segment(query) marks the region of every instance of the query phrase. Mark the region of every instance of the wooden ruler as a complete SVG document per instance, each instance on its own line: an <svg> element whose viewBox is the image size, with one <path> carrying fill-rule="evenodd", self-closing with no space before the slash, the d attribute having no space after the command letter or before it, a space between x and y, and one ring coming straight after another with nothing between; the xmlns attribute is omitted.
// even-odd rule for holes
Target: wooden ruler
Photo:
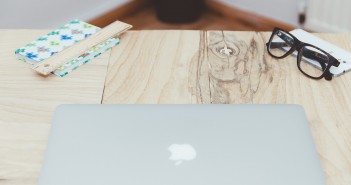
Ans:
<svg viewBox="0 0 351 185"><path fill-rule="evenodd" d="M40 74L46 76L50 74L58 68L65 64L67 62L81 55L86 51L110 38L114 37L132 28L132 26L123 22L117 21L107 26L91 36L78 42L55 55L34 66L33 69Z"/></svg>

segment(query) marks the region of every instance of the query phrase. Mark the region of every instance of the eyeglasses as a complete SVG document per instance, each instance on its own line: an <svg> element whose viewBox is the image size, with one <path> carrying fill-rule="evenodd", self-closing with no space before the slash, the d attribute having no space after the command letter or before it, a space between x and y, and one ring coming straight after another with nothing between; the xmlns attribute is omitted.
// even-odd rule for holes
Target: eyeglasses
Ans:
<svg viewBox="0 0 351 185"><path fill-rule="evenodd" d="M328 53L317 47L310 44L299 41L295 36L284 30L276 27L273 31L269 41L266 45L268 53L274 58L281 59L286 57L294 52L297 52L297 65L300 71L305 75L310 78L315 79L320 79L324 77L327 80L331 80L333 75L330 72L331 65L332 66L338 67L340 63L339 61Z"/></svg>

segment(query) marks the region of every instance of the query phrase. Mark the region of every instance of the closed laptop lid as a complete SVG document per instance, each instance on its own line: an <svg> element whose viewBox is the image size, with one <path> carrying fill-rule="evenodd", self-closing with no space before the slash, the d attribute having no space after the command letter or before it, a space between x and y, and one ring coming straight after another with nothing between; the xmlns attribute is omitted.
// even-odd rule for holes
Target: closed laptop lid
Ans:
<svg viewBox="0 0 351 185"><path fill-rule="evenodd" d="M318 156L311 135L303 108L295 105L65 105L58 107L55 113L46 153L38 185L186 185L325 185L325 180Z"/></svg>

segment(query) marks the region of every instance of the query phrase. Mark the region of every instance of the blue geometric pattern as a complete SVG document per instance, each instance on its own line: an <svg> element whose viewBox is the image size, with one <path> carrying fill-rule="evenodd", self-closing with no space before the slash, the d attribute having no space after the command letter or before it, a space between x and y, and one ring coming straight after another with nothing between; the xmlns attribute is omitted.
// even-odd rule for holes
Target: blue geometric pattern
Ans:
<svg viewBox="0 0 351 185"><path fill-rule="evenodd" d="M15 51L17 58L33 65L41 62L53 56L61 51L86 38L91 36L95 33L100 30L100 28L78 20L73 20L57 29L52 31L45 35L27 44L23 47L19 48ZM81 56L66 62L64 65L57 69L54 73L59 76L63 76L69 73L69 72L90 60L100 53L119 43L119 39L117 37L111 39L88 51Z"/></svg>

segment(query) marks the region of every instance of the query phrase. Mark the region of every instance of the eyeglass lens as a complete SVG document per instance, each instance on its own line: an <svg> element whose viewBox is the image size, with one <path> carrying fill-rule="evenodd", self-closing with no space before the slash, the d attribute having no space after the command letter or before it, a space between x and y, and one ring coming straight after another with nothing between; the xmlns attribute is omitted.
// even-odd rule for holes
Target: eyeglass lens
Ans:
<svg viewBox="0 0 351 185"><path fill-rule="evenodd" d="M307 74L313 77L318 77L322 76L325 71L328 64L329 58L326 54L317 48L310 46L305 46L301 48L300 53L298 64L301 70Z"/></svg>
<svg viewBox="0 0 351 185"><path fill-rule="evenodd" d="M285 55L294 45L294 39L288 34L283 31L281 31L279 30L274 33L271 41L268 47L269 51L273 56L277 57L281 57Z"/></svg>

